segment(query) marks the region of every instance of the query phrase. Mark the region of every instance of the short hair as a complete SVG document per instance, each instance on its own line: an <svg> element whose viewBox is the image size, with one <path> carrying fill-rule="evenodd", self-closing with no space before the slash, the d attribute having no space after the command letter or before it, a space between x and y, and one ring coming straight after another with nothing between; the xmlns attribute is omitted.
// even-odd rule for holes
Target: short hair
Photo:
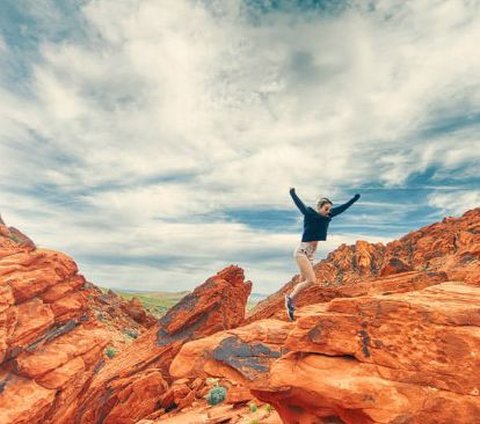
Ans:
<svg viewBox="0 0 480 424"><path fill-rule="evenodd" d="M322 208L325 204L328 204L333 205L332 201L329 199L325 197L322 197L317 200L316 205L318 209Z"/></svg>

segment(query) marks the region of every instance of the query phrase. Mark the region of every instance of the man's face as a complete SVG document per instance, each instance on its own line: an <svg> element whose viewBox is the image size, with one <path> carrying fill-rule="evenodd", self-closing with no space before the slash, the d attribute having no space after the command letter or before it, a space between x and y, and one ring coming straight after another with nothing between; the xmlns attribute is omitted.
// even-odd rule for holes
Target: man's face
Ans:
<svg viewBox="0 0 480 424"><path fill-rule="evenodd" d="M329 203L324 203L322 207L318 209L319 214L323 216L329 216L332 205Z"/></svg>

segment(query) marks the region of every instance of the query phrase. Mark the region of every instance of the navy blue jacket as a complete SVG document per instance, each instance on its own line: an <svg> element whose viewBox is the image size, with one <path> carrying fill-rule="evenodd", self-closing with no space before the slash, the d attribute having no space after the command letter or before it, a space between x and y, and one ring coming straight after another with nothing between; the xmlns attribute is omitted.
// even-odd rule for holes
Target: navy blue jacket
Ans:
<svg viewBox="0 0 480 424"><path fill-rule="evenodd" d="M332 218L343 212L359 199L360 195L355 195L354 197L344 204L331 208L329 216L322 216L317 211L310 207L306 207L299 197L296 194L294 189L290 189L290 194L294 202L304 216L304 229L302 237L302 242L326 240L327 234L328 226Z"/></svg>

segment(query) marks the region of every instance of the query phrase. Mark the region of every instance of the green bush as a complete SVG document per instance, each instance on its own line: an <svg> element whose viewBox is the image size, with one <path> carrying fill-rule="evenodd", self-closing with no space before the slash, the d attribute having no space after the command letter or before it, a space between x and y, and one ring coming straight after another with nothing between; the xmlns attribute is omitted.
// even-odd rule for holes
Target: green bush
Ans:
<svg viewBox="0 0 480 424"><path fill-rule="evenodd" d="M111 359L116 355L117 351L112 347L109 347L105 350L105 354Z"/></svg>
<svg viewBox="0 0 480 424"><path fill-rule="evenodd" d="M256 404L254 403L253 403L249 404L250 413L251 412L253 413L256 412L258 408Z"/></svg>
<svg viewBox="0 0 480 424"><path fill-rule="evenodd" d="M128 328L124 330L124 334L129 337L133 339L137 339L138 337L138 331L134 329Z"/></svg>
<svg viewBox="0 0 480 424"><path fill-rule="evenodd" d="M225 388L221 386L214 386L216 387L212 387L212 388L206 396L206 399L210 406L211 405L216 405L224 401L226 397L227 392L226 388Z"/></svg>
<svg viewBox="0 0 480 424"><path fill-rule="evenodd" d="M269 413L273 411L274 409L274 408L271 404L267 404L266 407L266 409Z"/></svg>

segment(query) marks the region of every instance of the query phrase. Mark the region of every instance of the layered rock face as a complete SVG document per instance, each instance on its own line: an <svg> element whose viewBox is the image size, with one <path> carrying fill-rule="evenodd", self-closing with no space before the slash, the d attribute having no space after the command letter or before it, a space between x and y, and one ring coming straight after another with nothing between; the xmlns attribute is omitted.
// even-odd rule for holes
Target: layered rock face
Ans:
<svg viewBox="0 0 480 424"><path fill-rule="evenodd" d="M200 380L179 384L167 372L173 358L185 342L238 326L244 321L247 300L251 290L251 282L245 280L243 270L235 266L227 267L186 296L159 321L148 315L138 301L125 302L113 292L104 293L78 273L78 267L72 259L62 253L37 248L31 240L16 229L8 228L2 220L0 226L0 424L39 423L64 424L77 423L132 423L152 413L160 415L169 409L190 405L199 393L205 394L205 382ZM112 360L107 356L107 346L111 351Z"/></svg>
<svg viewBox="0 0 480 424"><path fill-rule="evenodd" d="M262 320L238 329L220 333L185 345L172 363L170 373L178 378L193 375L202 377L221 376L237 381L250 388L257 398L273 405L285 423L320 423L329 421L352 424L375 423L480 423L480 305L480 287L456 283L445 283L414 292L384 295L370 295L348 299L336 299L326 304L311 305L302 309L301 317L293 323L274 320Z"/></svg>
<svg viewBox="0 0 480 424"><path fill-rule="evenodd" d="M475 209L458 218L447 218L385 245L359 241L353 246L341 246L315 267L319 284L306 289L299 298L296 322L286 321L282 294L298 281L298 276L262 303L245 320L245 306L252 287L239 266L229 266L212 277L180 301L159 321L151 320L137 303L126 304L113 293L102 293L78 274L75 262L58 252L39 249L27 238L0 224L0 423L78 423L132 424L249 422L235 405L254 400L271 404L275 409L272 414L263 408L249 421L274 424L371 424L480 424L480 209ZM226 404L211 408L202 397L212 388L208 378L215 377L228 391ZM140 336L129 344L120 345L119 333L127 326L138 326ZM114 343L119 351L113 359L105 357L105 347Z"/></svg>
<svg viewBox="0 0 480 424"><path fill-rule="evenodd" d="M312 288L302 297L304 306L299 308L296 322L286 322L283 307L278 305L281 293L276 294L259 306L250 319L248 325L185 344L172 363L169 373L177 378L192 376L227 378L249 388L258 399L273 405L285 423L294 424L331 423L362 424L380 423L429 424L447 423L480 424L480 252L480 209L476 209L457 219L450 218L411 234L386 246L359 244L350 248L342 247L317 266L317 271L342 267L342 285L332 283L328 273L319 279L328 278L328 284ZM340 251L350 252L340 257Z"/></svg>
<svg viewBox="0 0 480 424"><path fill-rule="evenodd" d="M244 271L235 266L230 266L209 279L181 300L147 332L128 348L123 351L112 361L99 370L77 404L77 412L73 415L77 423L133 423L161 408L171 406L164 400L170 395L167 391L173 380L168 371L171 362L184 343L235 327L243 323L245 316L245 308L251 289L251 282L244 280Z"/></svg>
<svg viewBox="0 0 480 424"><path fill-rule="evenodd" d="M102 362L108 359L103 352L108 344L118 350L129 344L124 332L128 330L140 334L146 330L147 322L137 322L129 312L127 303L104 294L79 274L77 266L71 258L58 252L37 248L30 239L14 228L9 228L0 219L0 420L1 424L14 423L72 423L71 419L79 394L83 391Z"/></svg>

